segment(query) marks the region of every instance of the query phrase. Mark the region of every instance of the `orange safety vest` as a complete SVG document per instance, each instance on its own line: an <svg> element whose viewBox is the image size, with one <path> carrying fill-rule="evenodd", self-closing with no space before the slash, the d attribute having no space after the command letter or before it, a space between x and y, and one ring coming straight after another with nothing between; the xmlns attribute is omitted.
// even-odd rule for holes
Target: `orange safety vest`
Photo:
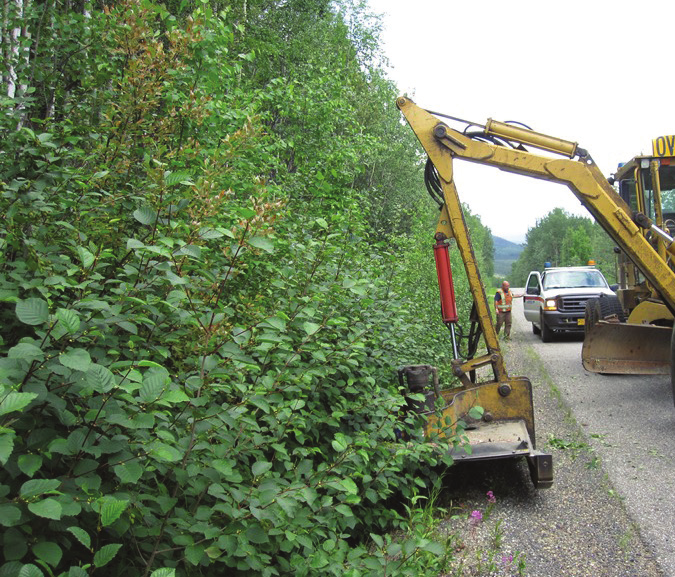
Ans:
<svg viewBox="0 0 675 577"><path fill-rule="evenodd" d="M497 308L499 312L507 312L511 311L512 305L512 293L510 290L507 294L501 288L496 291L500 296L500 300L496 302Z"/></svg>

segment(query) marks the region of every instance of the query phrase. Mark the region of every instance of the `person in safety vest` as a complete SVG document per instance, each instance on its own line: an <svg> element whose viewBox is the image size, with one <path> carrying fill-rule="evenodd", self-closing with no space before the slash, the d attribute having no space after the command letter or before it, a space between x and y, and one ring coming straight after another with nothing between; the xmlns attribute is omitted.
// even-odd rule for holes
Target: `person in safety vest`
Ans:
<svg viewBox="0 0 675 577"><path fill-rule="evenodd" d="M510 285L508 281L503 281L501 288L496 291L495 298L496 326L496 333L498 334L503 324L504 327L504 336L506 340L510 339L510 334L512 322L511 314L512 308L512 299L520 297L523 295L515 295L510 289Z"/></svg>

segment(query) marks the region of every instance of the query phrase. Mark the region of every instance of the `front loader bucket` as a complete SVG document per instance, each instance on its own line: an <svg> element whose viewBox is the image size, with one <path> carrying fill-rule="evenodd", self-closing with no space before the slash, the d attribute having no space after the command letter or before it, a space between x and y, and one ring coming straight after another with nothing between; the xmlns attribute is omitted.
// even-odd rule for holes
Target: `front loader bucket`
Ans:
<svg viewBox="0 0 675 577"><path fill-rule="evenodd" d="M591 372L615 374L669 374L671 363L671 328L652 325L644 325L598 321L586 335L582 350L582 360L584 368Z"/></svg>

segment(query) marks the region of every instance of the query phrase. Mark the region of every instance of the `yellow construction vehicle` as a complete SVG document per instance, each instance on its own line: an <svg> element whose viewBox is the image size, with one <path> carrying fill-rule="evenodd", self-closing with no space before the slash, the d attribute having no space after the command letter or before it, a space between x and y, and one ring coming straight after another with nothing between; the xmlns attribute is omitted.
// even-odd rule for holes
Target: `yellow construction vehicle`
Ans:
<svg viewBox="0 0 675 577"><path fill-rule="evenodd" d="M586 370L607 373L649 374L668 374L673 365L671 339L673 320L672 309L674 286L665 291L657 289L642 272L640 262L632 260L618 250L619 287L616 297L589 300L586 304L585 325L586 334L582 356ZM669 249L675 229L675 152L672 147L675 137L658 137L653 142L652 155L635 157L620 167L609 180L617 189L620 196L629 206L641 228L640 233L659 255L662 260L671 266Z"/></svg>
<svg viewBox="0 0 675 577"><path fill-rule="evenodd" d="M397 104L429 157L425 177L428 189L442 207L436 233L436 249L447 244L448 239L454 239L463 261L474 303L468 358L460 358L454 335L455 316L452 312L452 283L444 280L443 266L438 266L443 318L453 331L453 372L461 382L461 387L442 391L434 378L434 390L429 393L440 409L441 416L431 410L432 403L427 404L427 434L443 433L443 424L464 421L470 425L466 432L472 451L467 455L455 454L459 459L488 459L527 456L535 486L546 487L552 484L552 457L536 451L532 385L526 377L510 377L506 369L475 260L453 176L453 160L458 159L496 167L502 170L566 185L615 241L627 261L635 264L648 283L649 298L644 300L658 307L658 312L644 310L645 318L661 320L675 311L675 275L668 261L675 252L675 244L660 220L652 221L644 210L634 210L614 189L595 164L589 154L576 143L541 134L518 125L489 120L483 125L422 109L407 97L398 97ZM642 342L664 340L662 332L667 331L667 342L670 350L671 328L640 324ZM615 332L620 325L632 332L635 327L600 319L615 316L596 311L588 324L592 328L610 324ZM635 347L638 343L617 339L614 334L616 345L607 357L620 358L628 356L622 347ZM477 370L490 366L491 373L484 381L476 378ZM471 418L470 409L478 405L484 409L482 419ZM635 287L632 294L638 294L638 282L632 280L625 283L623 294L628 295L628 285ZM481 335L487 350L485 354L476 355ZM555 156L531 153L526 147L535 148ZM462 131L452 128L447 121L465 126ZM593 342L583 352L593 358ZM402 374L415 374L415 367L402 370ZM604 370L591 365L590 370ZM603 339L604 347L611 339Z"/></svg>

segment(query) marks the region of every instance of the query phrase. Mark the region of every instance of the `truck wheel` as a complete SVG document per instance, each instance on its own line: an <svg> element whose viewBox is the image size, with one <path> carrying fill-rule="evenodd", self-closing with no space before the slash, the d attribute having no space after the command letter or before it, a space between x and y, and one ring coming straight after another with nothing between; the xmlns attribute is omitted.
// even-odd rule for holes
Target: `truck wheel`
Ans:
<svg viewBox="0 0 675 577"><path fill-rule="evenodd" d="M553 330L548 327L545 322L543 312L542 312L540 316L540 328L541 338L542 342L547 343L553 341Z"/></svg>
<svg viewBox="0 0 675 577"><path fill-rule="evenodd" d="M534 335L539 335L541 332L540 328L534 323L532 323L532 331Z"/></svg>

